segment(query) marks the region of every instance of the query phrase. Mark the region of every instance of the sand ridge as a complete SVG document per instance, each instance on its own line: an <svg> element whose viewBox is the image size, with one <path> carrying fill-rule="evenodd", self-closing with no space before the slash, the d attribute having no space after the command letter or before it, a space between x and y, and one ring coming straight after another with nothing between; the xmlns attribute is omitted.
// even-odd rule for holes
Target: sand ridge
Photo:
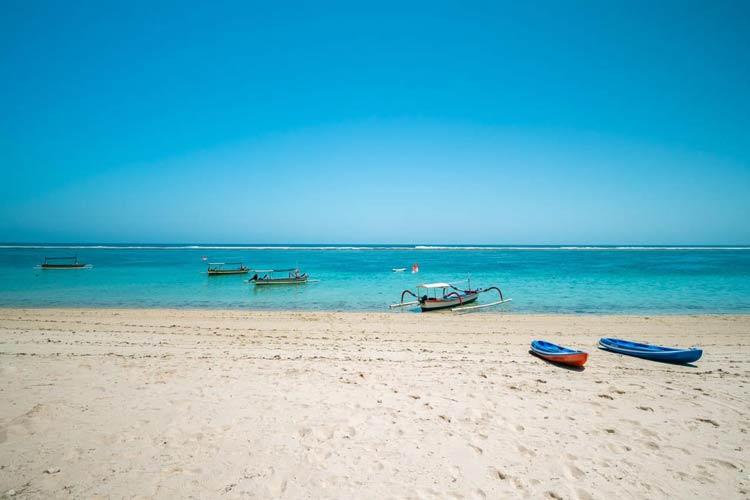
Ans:
<svg viewBox="0 0 750 500"><path fill-rule="evenodd" d="M542 315L280 312L108 309L0 309L0 495L12 491L14 498L355 498L740 498L750 496L750 390L750 316L686 316L666 317ZM605 335L664 344L704 347L704 358L693 367L654 363L596 350L596 340ZM528 343L537 337L590 351L589 363L584 371L566 370L529 355Z"/></svg>

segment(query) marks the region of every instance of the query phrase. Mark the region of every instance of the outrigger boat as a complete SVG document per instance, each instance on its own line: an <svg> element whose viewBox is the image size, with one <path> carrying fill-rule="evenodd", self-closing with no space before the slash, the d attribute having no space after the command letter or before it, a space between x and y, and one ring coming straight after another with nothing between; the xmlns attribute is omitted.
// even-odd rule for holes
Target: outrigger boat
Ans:
<svg viewBox="0 0 750 500"><path fill-rule="evenodd" d="M238 262L222 262L208 263L207 274L210 276L225 275L247 274L250 268L244 267L242 261ZM235 267L225 268L224 266L239 266Z"/></svg>
<svg viewBox="0 0 750 500"><path fill-rule="evenodd" d="M407 289L402 292L400 303L390 305L391 308L419 305L423 312L449 308L455 312L477 310L510 302L513 299L504 299L502 291L497 287L471 289L470 279L468 283L468 289L463 290L455 286L458 283L435 283L418 285L415 292ZM488 292L493 290L497 291L501 300L492 303L472 306L467 305L477 300L480 293ZM404 302L405 295L410 295L418 300Z"/></svg>
<svg viewBox="0 0 750 500"><path fill-rule="evenodd" d="M309 277L307 273L301 274L297 268L293 268L291 269L269 270L251 270L256 274L246 282L258 285L294 284L302 284L308 282Z"/></svg>
<svg viewBox="0 0 750 500"><path fill-rule="evenodd" d="M45 257L44 262L37 267L42 269L78 269L89 268L93 267L89 264L79 263L77 255L70 257ZM57 262L62 261L64 262Z"/></svg>

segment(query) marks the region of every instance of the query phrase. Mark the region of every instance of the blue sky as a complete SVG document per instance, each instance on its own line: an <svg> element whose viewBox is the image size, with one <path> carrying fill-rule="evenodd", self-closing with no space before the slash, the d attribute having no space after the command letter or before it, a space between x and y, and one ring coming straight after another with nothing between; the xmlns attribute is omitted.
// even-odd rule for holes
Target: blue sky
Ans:
<svg viewBox="0 0 750 500"><path fill-rule="evenodd" d="M303 2L158 2L0 2L0 197L0 240L32 242L442 243L511 244L583 243L750 244L750 2L544 2L526 6L519 2Z"/></svg>

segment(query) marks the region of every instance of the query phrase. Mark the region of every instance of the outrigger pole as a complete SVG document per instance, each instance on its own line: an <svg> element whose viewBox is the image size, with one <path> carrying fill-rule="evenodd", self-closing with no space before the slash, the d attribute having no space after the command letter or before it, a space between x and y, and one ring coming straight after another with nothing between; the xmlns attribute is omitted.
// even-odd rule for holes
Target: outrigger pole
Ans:
<svg viewBox="0 0 750 500"><path fill-rule="evenodd" d="M512 301L512 298L503 300L487 304L480 305L474 306L468 306L453 308L450 310L453 312L457 312L475 310L489 307L506 303Z"/></svg>
<svg viewBox="0 0 750 500"><path fill-rule="evenodd" d="M394 304L392 304L388 307L392 308L395 308L413 305L419 304L419 301L412 301L410 302Z"/></svg>
<svg viewBox="0 0 750 500"><path fill-rule="evenodd" d="M451 309L452 312L456 312L476 310L506 303L511 301L513 299L504 299L501 290L497 287L491 287L480 291L479 293L483 293L492 290L497 290L500 296L500 300L492 303L473 306L461 306Z"/></svg>
<svg viewBox="0 0 750 500"><path fill-rule="evenodd" d="M415 294L409 290L405 290L402 293L401 299L401 303L396 304L392 304L388 307L393 308L402 307L406 306L419 304L421 302L418 300L404 303L403 301L404 295L408 293L416 298L418 298L416 294Z"/></svg>

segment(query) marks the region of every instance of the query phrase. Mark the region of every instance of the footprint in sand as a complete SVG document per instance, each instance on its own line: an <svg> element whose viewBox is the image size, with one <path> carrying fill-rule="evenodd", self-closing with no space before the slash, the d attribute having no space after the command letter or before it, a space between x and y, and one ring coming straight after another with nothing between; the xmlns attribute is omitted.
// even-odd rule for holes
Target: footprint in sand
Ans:
<svg viewBox="0 0 750 500"><path fill-rule="evenodd" d="M660 440L659 434L647 428L642 428L641 430L640 428L640 433L644 436L651 438L653 438L656 440Z"/></svg>
<svg viewBox="0 0 750 500"><path fill-rule="evenodd" d="M568 479L575 480L581 479L585 476L585 472L573 464L565 464L563 469L565 474Z"/></svg>
<svg viewBox="0 0 750 500"><path fill-rule="evenodd" d="M521 445L517 445L517 450L522 454L529 457L533 457L536 456L536 452L525 447Z"/></svg>
<svg viewBox="0 0 750 500"><path fill-rule="evenodd" d="M631 450L632 449L628 446L621 445L612 443L606 443L606 448L610 451L616 454L623 453Z"/></svg>
<svg viewBox="0 0 750 500"><path fill-rule="evenodd" d="M733 463L725 460L712 458L708 458L707 461L720 466L724 468L729 469L739 470L739 467Z"/></svg>
<svg viewBox="0 0 750 500"><path fill-rule="evenodd" d="M478 408L472 408L468 411L468 415L467 419L472 422L476 422L480 421L484 419L484 416L482 410Z"/></svg>
<svg viewBox="0 0 750 500"><path fill-rule="evenodd" d="M594 498L589 492L585 490L580 488L576 488L576 493L579 500L591 500Z"/></svg>
<svg viewBox="0 0 750 500"><path fill-rule="evenodd" d="M312 463L319 464L323 464L331 457L332 453L329 451L317 448L312 449L308 450L308 461Z"/></svg>
<svg viewBox="0 0 750 500"><path fill-rule="evenodd" d="M505 472L500 469L494 467L490 467L488 470L490 477L495 478L501 480L505 480L510 478L510 476Z"/></svg>
<svg viewBox="0 0 750 500"><path fill-rule="evenodd" d="M438 498L442 496L442 494L430 488L425 488L418 490L417 496L420 498Z"/></svg>
<svg viewBox="0 0 750 500"><path fill-rule="evenodd" d="M313 431L313 436L319 441L327 441L333 438L334 434L334 428L319 427Z"/></svg>
<svg viewBox="0 0 750 500"><path fill-rule="evenodd" d="M477 453L477 455L482 455L483 453L483 449L470 443L467 445Z"/></svg>
<svg viewBox="0 0 750 500"><path fill-rule="evenodd" d="M719 424L715 421L711 419L705 418L698 418L694 419L700 422L709 424L715 427L719 427Z"/></svg>
<svg viewBox="0 0 750 500"><path fill-rule="evenodd" d="M277 497L286 491L287 485L287 480L275 473L274 469L272 467L270 470L271 474L269 475L271 476L266 485L268 491L271 497Z"/></svg>
<svg viewBox="0 0 750 500"><path fill-rule="evenodd" d="M277 496L286 491L287 485L287 480L279 478L275 478L270 482L269 486L269 490L273 496Z"/></svg>
<svg viewBox="0 0 750 500"><path fill-rule="evenodd" d="M343 438L349 439L354 437L356 435L356 431L354 427L349 426L344 429L341 430L341 434Z"/></svg>
<svg viewBox="0 0 750 500"><path fill-rule="evenodd" d="M659 450L660 448L660 446L656 443L652 441L648 441L645 443L647 448L654 450Z"/></svg>
<svg viewBox="0 0 750 500"><path fill-rule="evenodd" d="M187 399L173 399L168 401L171 405L180 409L190 409L192 405L192 401Z"/></svg>
<svg viewBox="0 0 750 500"><path fill-rule="evenodd" d="M496 467L490 467L488 470L490 474L490 477L494 478L500 481L505 481L509 482L512 487L517 491L522 491L525 489L523 484L520 480L501 470Z"/></svg>

